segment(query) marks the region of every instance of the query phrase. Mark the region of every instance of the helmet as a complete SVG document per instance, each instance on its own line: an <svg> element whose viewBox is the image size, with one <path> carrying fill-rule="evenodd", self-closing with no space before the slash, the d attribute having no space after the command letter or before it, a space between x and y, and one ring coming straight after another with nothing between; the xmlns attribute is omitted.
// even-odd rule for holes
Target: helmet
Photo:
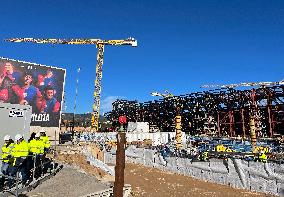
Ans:
<svg viewBox="0 0 284 197"><path fill-rule="evenodd" d="M15 141L17 141L23 137L21 134L17 134L15 137Z"/></svg>
<svg viewBox="0 0 284 197"><path fill-rule="evenodd" d="M40 131L40 133L45 133L46 131L42 128Z"/></svg>
<svg viewBox="0 0 284 197"><path fill-rule="evenodd" d="M11 139L10 135L6 135L5 137L4 135L4 141L7 141Z"/></svg>
<svg viewBox="0 0 284 197"><path fill-rule="evenodd" d="M40 133L36 133L35 137L37 138L40 137Z"/></svg>

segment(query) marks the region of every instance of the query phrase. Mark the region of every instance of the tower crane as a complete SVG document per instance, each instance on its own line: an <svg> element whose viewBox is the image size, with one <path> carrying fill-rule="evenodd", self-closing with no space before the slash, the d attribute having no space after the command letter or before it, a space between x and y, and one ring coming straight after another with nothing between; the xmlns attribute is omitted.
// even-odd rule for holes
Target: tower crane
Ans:
<svg viewBox="0 0 284 197"><path fill-rule="evenodd" d="M21 42L27 42L39 44L60 44L81 45L85 44L84 45L88 44L95 45L98 50L97 54L96 75L95 83L94 98L93 108L92 119L92 130L94 131L98 131L99 127L99 121L100 103L100 99L102 84L101 85L102 75L102 69L104 54L104 46L107 45L113 45L117 46L126 45L130 45L133 47L137 47L137 42L134 38L130 38L122 40L113 40L91 39L59 39L49 38L45 39L27 38L8 38L10 39L5 39L5 41L10 42L20 43Z"/></svg>

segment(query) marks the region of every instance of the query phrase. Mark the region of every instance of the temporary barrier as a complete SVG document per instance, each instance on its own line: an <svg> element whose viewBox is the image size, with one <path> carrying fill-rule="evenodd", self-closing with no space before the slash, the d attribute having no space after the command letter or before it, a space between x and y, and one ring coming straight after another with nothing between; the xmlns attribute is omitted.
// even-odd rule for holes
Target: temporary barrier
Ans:
<svg viewBox="0 0 284 197"><path fill-rule="evenodd" d="M284 190L284 164L255 162L250 162L238 159L228 159L228 161L219 159L212 159L208 162L192 162L192 160L187 158L169 157L164 158L155 150L133 147L135 146L129 146L126 151L127 162L142 164L146 166L155 167L163 170L177 173L216 183L249 190L278 195ZM115 160L115 154L113 153L105 152L105 163L113 163Z"/></svg>

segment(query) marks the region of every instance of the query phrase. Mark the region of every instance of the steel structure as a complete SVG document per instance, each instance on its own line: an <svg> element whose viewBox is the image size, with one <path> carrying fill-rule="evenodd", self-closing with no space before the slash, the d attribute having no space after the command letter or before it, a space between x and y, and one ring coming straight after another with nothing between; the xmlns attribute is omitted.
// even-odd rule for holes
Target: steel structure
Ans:
<svg viewBox="0 0 284 197"><path fill-rule="evenodd" d="M94 96L93 113L92 118L92 127L94 131L98 131L99 122L100 100L101 90L102 86L101 82L102 78L102 69L104 54L104 46L107 45L113 45L117 46L126 45L132 45L130 46L135 47L137 46L137 42L138 41L133 38L129 38L124 40L113 40L91 39L51 39L53 38L46 39L24 38L9 38L4 41L19 43L23 42L27 42L39 44L59 44L82 45L91 44L96 45L96 46L98 50L97 56L96 73L95 85Z"/></svg>
<svg viewBox="0 0 284 197"><path fill-rule="evenodd" d="M175 127L176 137L175 135L176 143L176 148L179 149L182 147L182 128L181 126L182 118L180 114L180 108L177 104L176 106L176 110L175 123ZM164 98L173 98L174 96L174 95L170 93L170 92L166 90L165 93L167 94L164 94L156 92L151 93L152 96L160 96ZM175 99L178 99L178 97L175 97Z"/></svg>
<svg viewBox="0 0 284 197"><path fill-rule="evenodd" d="M175 119L178 108L182 117L181 126L183 132L187 132L193 135L198 134L205 134L213 136L227 136L232 137L236 136L249 137L254 131L256 137L274 137L278 135L284 135L284 85L281 84L272 86L265 86L244 90L240 90L232 88L223 88L170 97L143 103L139 103L135 101L118 100L113 103L113 110L107 114L108 119L115 122L121 114L126 115L129 121L144 121L149 122L150 127L153 125L158 127L160 131L175 132ZM253 132L251 125L254 125Z"/></svg>

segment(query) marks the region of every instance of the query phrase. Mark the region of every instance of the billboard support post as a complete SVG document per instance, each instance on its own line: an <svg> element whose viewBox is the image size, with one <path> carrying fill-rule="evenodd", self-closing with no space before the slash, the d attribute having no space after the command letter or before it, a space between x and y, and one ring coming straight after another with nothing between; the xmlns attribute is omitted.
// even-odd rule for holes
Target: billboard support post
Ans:
<svg viewBox="0 0 284 197"><path fill-rule="evenodd" d="M74 139L74 132L75 122L75 118L77 103L78 89L79 79L79 75L81 68L79 67L77 68L77 72L76 87L75 91L74 106L73 120L72 135L72 139Z"/></svg>

